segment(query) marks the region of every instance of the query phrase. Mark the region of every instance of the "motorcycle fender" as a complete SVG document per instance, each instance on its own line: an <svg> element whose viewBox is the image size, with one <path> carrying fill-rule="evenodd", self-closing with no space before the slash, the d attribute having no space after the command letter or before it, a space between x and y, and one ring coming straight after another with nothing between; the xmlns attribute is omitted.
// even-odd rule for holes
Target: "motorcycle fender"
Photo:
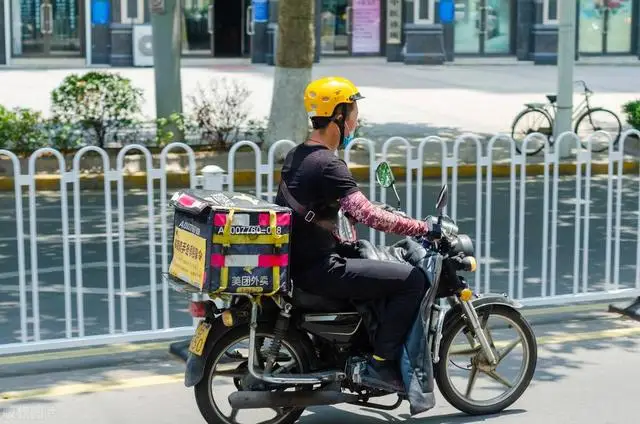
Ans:
<svg viewBox="0 0 640 424"><path fill-rule="evenodd" d="M202 356L198 356L189 352L186 361L185 378L184 383L186 387L193 387L201 381L204 375L204 370L208 356L209 356L218 340L230 331L239 326L248 325L249 321L249 316L245 314L240 315L236 315L233 327L226 327L222 322L221 315L211 321L212 327L205 344Z"/></svg>
<svg viewBox="0 0 640 424"><path fill-rule="evenodd" d="M184 383L186 387L193 387L201 381L204 375L204 370L208 356L210 355L216 343L226 334L237 327L249 325L250 319L250 315L242 306L238 308L238 313L234 314L234 323L232 327L226 327L222 322L221 315L211 321L212 327L205 344L202 356L198 356L189 352L187 357ZM263 313L258 316L258 322L274 322L273 310L263 310Z"/></svg>
<svg viewBox="0 0 640 424"><path fill-rule="evenodd" d="M203 377L206 360L218 340L225 334L232 329L224 326L220 317L217 317L211 322L212 326L211 330L206 340L202 355L198 356L190 352L188 352L186 363L185 375L185 379L184 383L186 387L192 387L199 383Z"/></svg>
<svg viewBox="0 0 640 424"><path fill-rule="evenodd" d="M509 298L505 295L501 294L488 294L478 298L473 299L472 303L475 309L477 310L483 307L493 305L500 305L517 309L522 308L522 304ZM464 314L460 304L457 304L448 310L445 315L443 329L444 333L453 322Z"/></svg>

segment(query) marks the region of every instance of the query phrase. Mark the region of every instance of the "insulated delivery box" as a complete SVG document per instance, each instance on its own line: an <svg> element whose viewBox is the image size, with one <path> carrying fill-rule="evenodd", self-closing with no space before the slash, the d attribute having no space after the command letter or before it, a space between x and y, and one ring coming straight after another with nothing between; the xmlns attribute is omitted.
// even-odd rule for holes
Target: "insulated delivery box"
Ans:
<svg viewBox="0 0 640 424"><path fill-rule="evenodd" d="M169 271L169 276L189 284L206 293L245 293L270 295L289 291L289 244L292 219L292 209L272 204L256 197L242 193L196 190L190 189L176 192L169 203L175 210L172 255Z"/></svg>

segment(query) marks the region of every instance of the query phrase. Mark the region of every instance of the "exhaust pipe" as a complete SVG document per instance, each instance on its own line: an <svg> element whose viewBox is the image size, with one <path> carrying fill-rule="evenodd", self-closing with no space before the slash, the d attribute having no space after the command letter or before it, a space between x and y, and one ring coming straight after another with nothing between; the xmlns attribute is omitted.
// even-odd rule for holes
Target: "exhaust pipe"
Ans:
<svg viewBox="0 0 640 424"><path fill-rule="evenodd" d="M306 407L313 406L330 405L355 402L359 400L359 396L356 394L343 393L338 391L321 391L274 392L252 391L241 391L235 392L228 396L228 400L232 408L237 409L251 409L280 407L284 408L295 407Z"/></svg>

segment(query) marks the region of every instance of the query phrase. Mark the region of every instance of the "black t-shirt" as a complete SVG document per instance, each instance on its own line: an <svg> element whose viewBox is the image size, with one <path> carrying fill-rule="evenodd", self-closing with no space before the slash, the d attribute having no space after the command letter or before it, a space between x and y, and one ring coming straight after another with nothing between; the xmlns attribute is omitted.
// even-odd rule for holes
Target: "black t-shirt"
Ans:
<svg viewBox="0 0 640 424"><path fill-rule="evenodd" d="M322 145L311 145L301 144L290 151L286 157L281 173L281 177L287 185L291 194L297 201L308 209L312 209L320 219L335 219L339 209L339 199L359 190L358 186L344 161L340 159L330 150ZM334 236L327 230L305 220L294 212L290 261L292 274L294 275L306 269L327 255L335 251L336 242ZM277 205L289 206L279 191L276 200Z"/></svg>

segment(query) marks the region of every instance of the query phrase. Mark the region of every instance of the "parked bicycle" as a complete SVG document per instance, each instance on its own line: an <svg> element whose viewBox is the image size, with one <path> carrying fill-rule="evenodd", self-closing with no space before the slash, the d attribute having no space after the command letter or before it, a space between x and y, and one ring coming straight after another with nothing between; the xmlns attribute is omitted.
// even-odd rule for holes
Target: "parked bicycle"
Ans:
<svg viewBox="0 0 640 424"><path fill-rule="evenodd" d="M577 107L573 109L571 121L575 123L574 131L582 141L582 147L587 148L586 139L597 131L604 131L610 135L611 139L604 137L602 143L593 138L591 152L603 152L608 149L611 141L615 147L618 143L622 130L621 121L615 113L602 107L593 107L590 102L590 96L594 94L588 87L584 81L580 80L575 82L582 84L584 89L583 94L584 98ZM548 103L525 103L526 108L517 115L512 126L512 137L516 143L516 150L521 154L522 144L526 136L533 133L541 133L552 147L554 142L553 133L557 108L557 94L547 94ZM532 140L527 145L527 155L533 155L541 151L544 147L544 140L540 140L539 144Z"/></svg>

